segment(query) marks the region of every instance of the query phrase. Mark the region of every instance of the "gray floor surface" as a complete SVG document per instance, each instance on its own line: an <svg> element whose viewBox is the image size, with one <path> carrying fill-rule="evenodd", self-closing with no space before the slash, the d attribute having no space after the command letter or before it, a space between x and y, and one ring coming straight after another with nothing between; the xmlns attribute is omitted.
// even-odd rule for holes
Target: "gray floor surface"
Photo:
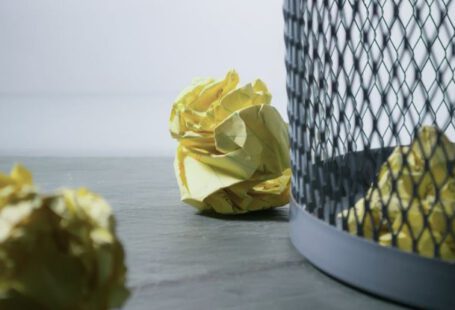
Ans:
<svg viewBox="0 0 455 310"><path fill-rule="evenodd" d="M195 209L180 202L178 189L174 175L171 158L5 158L0 158L0 171L8 171L14 162L22 162L32 170L37 184L45 191L51 191L63 186L70 187L86 186L104 196L112 205L118 221L118 233L127 251L128 281L133 293L124 309L353 309L405 309L399 306L363 293L340 283L316 269L294 249L288 238L288 207L246 215L225 217L201 215Z"/></svg>

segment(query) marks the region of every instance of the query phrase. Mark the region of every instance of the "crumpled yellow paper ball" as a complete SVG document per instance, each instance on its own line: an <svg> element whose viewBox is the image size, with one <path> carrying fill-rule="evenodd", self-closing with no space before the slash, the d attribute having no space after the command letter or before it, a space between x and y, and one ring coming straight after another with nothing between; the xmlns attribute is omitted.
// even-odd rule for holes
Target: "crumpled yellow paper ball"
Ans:
<svg viewBox="0 0 455 310"><path fill-rule="evenodd" d="M69 190L65 189L56 194L48 196L40 195L33 186L31 174L22 166L16 165L9 176L0 173L0 309L108 309L121 306L130 293L125 286L126 268L124 262L124 250L115 233L115 223L111 209L104 199L86 189Z"/></svg>
<svg viewBox="0 0 455 310"><path fill-rule="evenodd" d="M415 247L422 256L433 257L439 248L439 254L442 259L455 260L455 242L454 238L455 228L455 168L448 163L455 161L455 145L443 134L436 128L429 126L424 126L419 131L415 140L408 146L402 146L396 147L385 163L381 166L377 178L377 187L372 186L364 197L357 202L354 207L343 211L339 216L347 218L348 231L354 234L363 234L364 238L372 239L376 231L378 235L380 245L391 246L394 237L397 247L405 251L412 252Z"/></svg>
<svg viewBox="0 0 455 310"><path fill-rule="evenodd" d="M433 257L435 250L435 243L439 244L440 256L444 259L451 260L455 260L455 243L451 234L447 234L447 222L452 222L450 229L455 232L455 221L452 219L455 208L454 206L437 204L433 207L434 202L426 200L420 202L415 198L412 203L407 209L407 221L403 221L403 213L399 212L393 222L392 230L397 236L397 247L408 252L412 252L413 248L413 239L419 239L416 244L419 254L428 257ZM387 246L391 246L392 233L384 233L379 240L380 244ZM424 225L424 217L426 215L428 224L432 231ZM443 214L445 210L448 218Z"/></svg>
<svg viewBox="0 0 455 310"><path fill-rule="evenodd" d="M174 165L182 200L202 211L208 210L226 214L237 214L285 205L289 200L290 177L291 175L290 166L288 132L287 126L276 109L270 105L271 96L264 82L257 80L238 88L239 75L231 69L222 80L207 79L197 80L178 97L173 105L169 123L171 135L179 142Z"/></svg>

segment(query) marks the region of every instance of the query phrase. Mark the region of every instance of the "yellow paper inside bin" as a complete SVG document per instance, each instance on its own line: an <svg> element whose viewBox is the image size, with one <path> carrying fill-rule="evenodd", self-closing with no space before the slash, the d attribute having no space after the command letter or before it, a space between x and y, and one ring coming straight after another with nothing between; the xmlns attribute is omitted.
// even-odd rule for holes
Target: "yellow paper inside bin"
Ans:
<svg viewBox="0 0 455 310"><path fill-rule="evenodd" d="M455 260L455 244L453 236L455 232L455 170L450 171L448 162L455 160L455 145L443 134L433 127L425 126L419 130L417 137L409 147L400 146L395 149L384 164L380 168L377 179L378 187L369 189L366 196L358 201L351 210L345 210L339 216L347 217L348 231L354 234L358 234L357 225L365 217L364 223L360 225L363 231L363 236L369 239L373 238L373 230L379 231L379 241L381 245L391 246L394 236L397 241L397 247L409 252L416 248L418 253L424 256L433 257L438 246L441 259ZM397 189L393 192L393 182ZM383 214L384 206L388 214ZM368 200L369 209L365 207Z"/></svg>

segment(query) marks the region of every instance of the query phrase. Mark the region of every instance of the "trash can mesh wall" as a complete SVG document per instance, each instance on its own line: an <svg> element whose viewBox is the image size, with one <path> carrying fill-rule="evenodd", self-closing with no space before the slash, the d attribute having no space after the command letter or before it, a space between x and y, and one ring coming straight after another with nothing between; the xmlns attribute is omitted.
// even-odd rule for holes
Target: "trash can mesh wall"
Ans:
<svg viewBox="0 0 455 310"><path fill-rule="evenodd" d="M395 247L429 257L451 260L455 258L455 108L455 1L446 0L408 1L371 1L285 0L284 8L288 104L293 172L292 194L296 201L317 217L352 234L372 240L382 245Z"/></svg>

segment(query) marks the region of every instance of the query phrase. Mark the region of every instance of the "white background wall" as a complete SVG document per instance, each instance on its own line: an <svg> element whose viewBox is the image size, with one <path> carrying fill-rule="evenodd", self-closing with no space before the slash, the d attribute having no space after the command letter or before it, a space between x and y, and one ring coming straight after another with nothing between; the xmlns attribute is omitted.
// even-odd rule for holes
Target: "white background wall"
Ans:
<svg viewBox="0 0 455 310"><path fill-rule="evenodd" d="M230 68L237 68L243 84L259 76L268 84L274 96L273 103L285 117L286 103L282 6L282 0L39 0L3 0L0 4L0 155L73 156L128 156L173 155L175 145L167 132L167 122L173 98L196 76L222 76Z"/></svg>

